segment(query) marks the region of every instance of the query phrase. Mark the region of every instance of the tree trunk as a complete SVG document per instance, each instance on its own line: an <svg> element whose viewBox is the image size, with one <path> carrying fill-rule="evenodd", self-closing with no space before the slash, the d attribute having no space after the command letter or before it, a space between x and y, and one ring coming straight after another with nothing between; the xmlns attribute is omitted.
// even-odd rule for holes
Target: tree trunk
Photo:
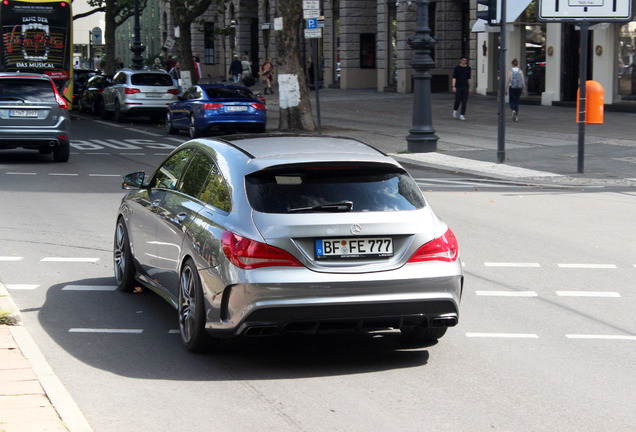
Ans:
<svg viewBox="0 0 636 432"><path fill-rule="evenodd" d="M177 47L179 55L179 60L181 64L182 70L190 71L191 79L193 85L197 83L192 51L191 42L192 41L190 24L179 25L180 36L177 40ZM181 90L186 90L185 88Z"/></svg>
<svg viewBox="0 0 636 432"><path fill-rule="evenodd" d="M105 54L102 60L102 68L107 75L113 76L117 68L115 54L115 34L116 26L115 22L116 12L116 5L112 2L105 2L106 7L105 14L105 31L104 35L105 45Z"/></svg>
<svg viewBox="0 0 636 432"><path fill-rule="evenodd" d="M304 37L300 39L303 23L302 1L297 0L276 0L275 16L283 18L283 29L276 32L277 74L279 89L280 111L279 130L284 131L298 130L309 131L315 131L316 127L311 111L311 107L304 69L301 60L300 44L304 41Z"/></svg>

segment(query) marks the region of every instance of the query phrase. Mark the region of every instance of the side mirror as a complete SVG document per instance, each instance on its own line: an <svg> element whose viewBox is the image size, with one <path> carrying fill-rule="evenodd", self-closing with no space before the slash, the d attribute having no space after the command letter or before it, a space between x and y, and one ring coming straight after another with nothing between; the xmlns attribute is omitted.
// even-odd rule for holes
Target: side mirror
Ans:
<svg viewBox="0 0 636 432"><path fill-rule="evenodd" d="M143 185L145 174L144 172L138 172L134 173L128 174L123 177L122 189L127 190L133 190L140 189Z"/></svg>

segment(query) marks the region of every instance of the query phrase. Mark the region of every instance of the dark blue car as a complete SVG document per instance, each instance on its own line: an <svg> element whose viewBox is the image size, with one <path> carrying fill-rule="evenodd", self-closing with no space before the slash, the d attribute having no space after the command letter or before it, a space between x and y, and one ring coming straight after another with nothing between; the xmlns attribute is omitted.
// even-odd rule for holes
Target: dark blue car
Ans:
<svg viewBox="0 0 636 432"><path fill-rule="evenodd" d="M263 98L258 96L247 88L237 85L215 84L203 84L190 87L179 97L178 101L170 103L166 119L166 130L168 134L176 134L180 130L188 130L190 137L193 138L218 132L226 133L239 131L244 132L264 132L266 127L266 108Z"/></svg>

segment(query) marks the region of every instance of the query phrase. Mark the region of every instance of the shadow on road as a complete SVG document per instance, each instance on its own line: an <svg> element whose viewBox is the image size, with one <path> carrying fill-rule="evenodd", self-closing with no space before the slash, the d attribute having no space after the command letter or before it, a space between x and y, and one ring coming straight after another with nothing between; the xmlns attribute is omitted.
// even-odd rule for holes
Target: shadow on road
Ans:
<svg viewBox="0 0 636 432"><path fill-rule="evenodd" d="M72 281L52 286L47 292L46 300L38 314L41 325L58 345L82 362L118 375L149 379L222 381L227 380L256 380L287 379L355 374L421 366L427 363L430 354L424 347L409 345L402 337L398 330L372 333L269 337L256 339L236 338L223 342L221 348L204 356L188 353L182 345L177 329L177 313L167 302L148 290L132 294L115 291L75 291L62 289L68 285L114 286L113 278L105 277ZM85 329L143 330L140 333L94 333Z"/></svg>

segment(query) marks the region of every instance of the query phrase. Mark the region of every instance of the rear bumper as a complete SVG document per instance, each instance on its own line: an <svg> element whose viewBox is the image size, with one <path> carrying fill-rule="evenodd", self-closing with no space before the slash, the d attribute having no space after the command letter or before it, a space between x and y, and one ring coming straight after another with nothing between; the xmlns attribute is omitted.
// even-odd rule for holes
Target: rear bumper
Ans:
<svg viewBox="0 0 636 432"><path fill-rule="evenodd" d="M458 322L460 301L463 287L463 275L457 274L439 277L391 280L365 280L345 282L316 283L241 284L228 287L224 290L221 303L216 305L219 309L207 315L210 319L206 325L207 331L216 336L265 336L284 333L316 333L338 331L367 330L416 326L429 327L454 325ZM216 302L210 298L209 306ZM216 315L219 321L211 318Z"/></svg>
<svg viewBox="0 0 636 432"><path fill-rule="evenodd" d="M53 148L62 145L69 145L70 141L70 136L69 131L63 130L37 130L28 132L19 130L4 129L0 134L0 149L26 148L27 149Z"/></svg>

